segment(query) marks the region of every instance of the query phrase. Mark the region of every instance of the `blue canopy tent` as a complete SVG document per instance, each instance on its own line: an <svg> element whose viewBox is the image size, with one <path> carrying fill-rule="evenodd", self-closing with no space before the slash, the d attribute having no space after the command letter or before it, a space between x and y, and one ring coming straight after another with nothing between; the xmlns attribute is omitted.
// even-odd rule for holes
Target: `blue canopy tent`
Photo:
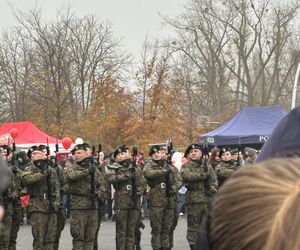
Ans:
<svg viewBox="0 0 300 250"><path fill-rule="evenodd" d="M207 143L205 144L215 146L224 145L246 145L261 144L261 147L267 139L271 134L273 130L278 123L287 113L286 111L279 106L269 106L265 107L247 107L243 108L229 121L223 125L216 129L200 136L200 144Z"/></svg>

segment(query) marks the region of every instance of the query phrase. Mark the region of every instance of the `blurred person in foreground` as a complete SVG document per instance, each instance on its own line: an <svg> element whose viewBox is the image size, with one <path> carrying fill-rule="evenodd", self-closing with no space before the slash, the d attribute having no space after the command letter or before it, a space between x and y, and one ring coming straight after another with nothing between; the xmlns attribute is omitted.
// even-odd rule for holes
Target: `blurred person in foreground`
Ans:
<svg viewBox="0 0 300 250"><path fill-rule="evenodd" d="M7 166L7 162L1 157L0 158L0 222L4 222L3 221L5 214L5 209L4 198L6 191L9 187L11 184L12 180L12 176L11 172ZM1 237L0 235L0 239L1 241ZM1 227L0 229L1 231Z"/></svg>
<svg viewBox="0 0 300 250"><path fill-rule="evenodd" d="M4 159L0 157L0 195L1 199L3 196L3 192L7 189L10 184L11 180L10 176L10 172L7 166L7 164L4 160ZM0 202L0 222L2 221L5 213L3 203Z"/></svg>
<svg viewBox="0 0 300 250"><path fill-rule="evenodd" d="M209 229L209 245L211 250L236 250L240 249L249 250L257 249L276 250L286 249L293 250L299 249L300 243L300 227L299 223L300 217L300 158L289 158L285 159L276 159L265 161L252 167L246 167L236 172L232 176L222 187L214 198L213 207ZM208 249L203 247L203 244L199 244L196 249Z"/></svg>

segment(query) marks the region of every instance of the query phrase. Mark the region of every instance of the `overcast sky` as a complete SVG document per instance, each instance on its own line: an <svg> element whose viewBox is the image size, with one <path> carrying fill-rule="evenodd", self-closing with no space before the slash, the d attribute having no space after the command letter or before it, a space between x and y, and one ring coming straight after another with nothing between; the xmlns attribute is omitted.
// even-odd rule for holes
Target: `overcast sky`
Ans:
<svg viewBox="0 0 300 250"><path fill-rule="evenodd" d="M68 4L71 4L72 10L76 12L78 16L92 14L99 18L99 20L109 20L113 25L113 30L117 38L122 38L125 49L129 52L134 54L134 56L138 57L142 50L142 46L146 36L149 38L163 38L170 35L170 30L166 30L166 27L163 27L161 19L158 13L174 17L181 13L183 5L189 0L0 0L0 28L7 28L15 23L9 4L24 11L34 7L36 3L41 8L43 15L51 18L52 17L56 16L56 10Z"/></svg>

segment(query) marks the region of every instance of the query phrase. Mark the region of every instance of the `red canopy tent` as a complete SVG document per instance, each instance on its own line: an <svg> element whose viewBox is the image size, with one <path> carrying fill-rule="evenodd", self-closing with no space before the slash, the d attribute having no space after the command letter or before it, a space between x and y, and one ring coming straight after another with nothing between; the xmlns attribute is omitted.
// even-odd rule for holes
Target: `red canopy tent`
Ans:
<svg viewBox="0 0 300 250"><path fill-rule="evenodd" d="M61 140L58 139L54 137L52 137L48 135L44 132L39 129L29 121L24 121L22 122L17 122L5 123L0 126L0 144L11 144L13 143L13 139L10 134L10 129L14 128L18 130L18 134L16 138L15 137L15 142L16 146L22 149L28 149L30 146L38 144L47 144L48 141L49 148L54 147L55 147L55 143L59 143L61 147Z"/></svg>

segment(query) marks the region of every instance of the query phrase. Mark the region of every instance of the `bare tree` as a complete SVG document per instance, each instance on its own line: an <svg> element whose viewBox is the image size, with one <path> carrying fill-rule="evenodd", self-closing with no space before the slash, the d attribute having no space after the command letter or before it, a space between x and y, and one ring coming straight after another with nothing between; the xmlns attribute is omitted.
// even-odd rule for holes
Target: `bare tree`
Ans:
<svg viewBox="0 0 300 250"><path fill-rule="evenodd" d="M199 76L193 80L199 91L195 92L194 98L198 98L198 103L202 102L201 109L203 114L222 113L221 107L233 108L234 111L245 105L264 105L277 104L287 97L290 88L290 84L299 58L299 46L295 46L295 38L299 36L299 31L293 26L293 22L297 16L300 4L296 1L286 5L265 0L256 1L236 0L215 1L193 0L186 5L183 14L176 18L165 18L166 22L173 27L177 34L173 41L164 42L164 46L172 49L175 54L185 54L185 58L177 55L177 61L179 65L186 64L186 57L192 64L186 77L190 79L191 72ZM183 62L179 61L184 58Z"/></svg>

